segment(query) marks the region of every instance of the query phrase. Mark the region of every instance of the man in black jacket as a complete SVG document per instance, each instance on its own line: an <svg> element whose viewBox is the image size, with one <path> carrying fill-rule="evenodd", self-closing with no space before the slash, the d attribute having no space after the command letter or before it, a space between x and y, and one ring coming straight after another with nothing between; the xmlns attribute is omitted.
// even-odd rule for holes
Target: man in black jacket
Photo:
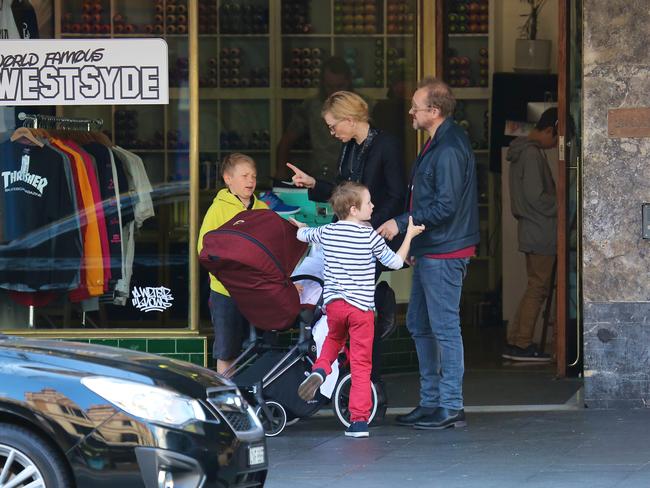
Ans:
<svg viewBox="0 0 650 488"><path fill-rule="evenodd" d="M450 119L454 111L455 100L448 86L435 78L424 78L412 97L411 115L414 129L426 131L430 136L414 163L410 181L406 212L380 226L377 231L389 240L404 232L411 214L416 224L425 224L427 230L413 241L410 252L414 258L412 287L407 316L407 326L414 340L418 356L421 383L420 388L420 405L408 414L396 417L397 424L426 429L440 429L466 426L463 406L462 385L464 370L463 347L460 325L459 306L463 282L470 257L474 255L479 239L479 226L475 159L466 133Z"/></svg>

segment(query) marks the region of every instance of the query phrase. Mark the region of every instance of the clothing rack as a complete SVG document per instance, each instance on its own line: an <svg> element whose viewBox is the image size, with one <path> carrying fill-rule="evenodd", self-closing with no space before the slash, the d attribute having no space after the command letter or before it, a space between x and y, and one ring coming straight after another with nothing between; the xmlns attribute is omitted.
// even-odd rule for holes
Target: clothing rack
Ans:
<svg viewBox="0 0 650 488"><path fill-rule="evenodd" d="M27 114L21 111L18 115L18 119L23 121L23 127L35 128L83 131L89 131L101 129L103 125L103 119L97 119L71 118L38 114Z"/></svg>
<svg viewBox="0 0 650 488"><path fill-rule="evenodd" d="M18 115L18 119L24 122L22 127L33 128L80 131L85 131L89 132L93 130L99 130L103 125L103 119L97 119L72 118L38 114L27 114L21 111ZM34 328L35 307L30 304L28 323L29 328ZM82 325L85 326L86 320L86 312L82 311Z"/></svg>

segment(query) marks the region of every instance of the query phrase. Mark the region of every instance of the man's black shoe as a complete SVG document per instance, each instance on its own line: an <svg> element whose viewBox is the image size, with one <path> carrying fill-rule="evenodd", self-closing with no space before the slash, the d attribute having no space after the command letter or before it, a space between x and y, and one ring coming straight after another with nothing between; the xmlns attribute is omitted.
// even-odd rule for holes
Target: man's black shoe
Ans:
<svg viewBox="0 0 650 488"><path fill-rule="evenodd" d="M451 427L459 428L467 425L465 418L464 410L455 410L438 407L433 414L422 418L413 425L417 429L439 430Z"/></svg>
<svg viewBox="0 0 650 488"><path fill-rule="evenodd" d="M397 416L395 419L395 423L399 425L409 426L413 426L416 422L425 417L433 414L437 410L434 408L418 406L408 414Z"/></svg>

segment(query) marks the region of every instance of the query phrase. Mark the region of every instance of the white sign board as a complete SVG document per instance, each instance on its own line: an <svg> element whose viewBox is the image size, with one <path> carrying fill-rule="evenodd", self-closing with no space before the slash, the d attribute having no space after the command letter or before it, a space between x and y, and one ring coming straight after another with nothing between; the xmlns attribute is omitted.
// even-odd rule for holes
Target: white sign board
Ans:
<svg viewBox="0 0 650 488"><path fill-rule="evenodd" d="M167 104L169 99L167 45L164 39L108 39L4 40L0 44L0 106L35 105L78 105Z"/></svg>

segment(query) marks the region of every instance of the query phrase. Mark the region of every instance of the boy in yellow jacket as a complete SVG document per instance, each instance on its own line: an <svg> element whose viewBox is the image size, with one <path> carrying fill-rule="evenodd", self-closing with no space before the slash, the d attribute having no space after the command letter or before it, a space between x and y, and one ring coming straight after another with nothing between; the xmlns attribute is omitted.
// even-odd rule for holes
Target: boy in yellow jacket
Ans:
<svg viewBox="0 0 650 488"><path fill-rule="evenodd" d="M198 252L200 253L203 246L203 238L206 233L219 227L244 210L267 209L267 205L255 197L256 181L257 174L254 160L249 156L239 153L234 153L225 158L220 169L226 188L219 191L205 215L200 230L198 241ZM248 334L248 323L242 315L223 284L210 273L210 294L209 305L215 336L213 347L213 355L217 363L217 372L222 374L228 370L239 353L244 339Z"/></svg>

